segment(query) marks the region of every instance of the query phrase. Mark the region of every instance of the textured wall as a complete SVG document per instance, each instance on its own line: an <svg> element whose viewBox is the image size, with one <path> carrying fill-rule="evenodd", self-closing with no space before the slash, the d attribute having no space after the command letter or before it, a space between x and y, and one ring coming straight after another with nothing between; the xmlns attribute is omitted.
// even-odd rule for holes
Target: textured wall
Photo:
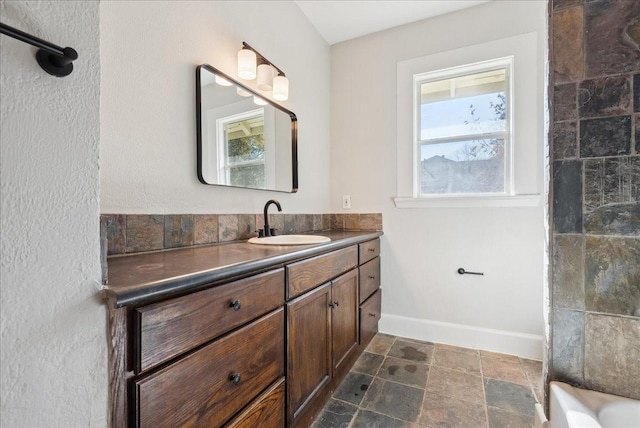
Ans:
<svg viewBox="0 0 640 428"><path fill-rule="evenodd" d="M620 0L554 0L552 11L553 31L552 57L553 113L553 200L552 321L551 378L618 395L640 398L640 241L640 2Z"/></svg>
<svg viewBox="0 0 640 428"><path fill-rule="evenodd" d="M0 21L60 45L74 47L80 54L73 73L69 77L57 78L46 74L37 64L32 47L2 35L0 39L1 118L0 122L1 242L1 399L0 423L1 427L72 427L105 426L107 413L106 314L97 296L100 284L98 177L99 129L99 15L97 2L4 2L0 3Z"/></svg>
<svg viewBox="0 0 640 428"><path fill-rule="evenodd" d="M101 151L100 155L101 209L103 213L158 214L259 213L267 200L276 197L281 203L285 213L329 212L329 47L294 3L289 1L146 1L101 1ZM236 59L243 40L249 43L285 72L290 80L290 99L283 104L298 116L299 166L299 193L291 194L203 185L196 178L195 69L198 64L208 63L232 76L236 76ZM256 85L255 80L246 84Z"/></svg>

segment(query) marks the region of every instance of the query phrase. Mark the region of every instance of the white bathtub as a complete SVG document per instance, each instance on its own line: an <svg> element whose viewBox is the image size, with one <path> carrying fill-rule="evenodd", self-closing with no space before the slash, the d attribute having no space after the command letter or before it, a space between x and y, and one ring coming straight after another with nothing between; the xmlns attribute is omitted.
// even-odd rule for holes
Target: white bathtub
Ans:
<svg viewBox="0 0 640 428"><path fill-rule="evenodd" d="M561 382L550 382L550 421L539 420L544 416L537 416L537 427L546 428L640 428L640 400L636 400L577 388Z"/></svg>

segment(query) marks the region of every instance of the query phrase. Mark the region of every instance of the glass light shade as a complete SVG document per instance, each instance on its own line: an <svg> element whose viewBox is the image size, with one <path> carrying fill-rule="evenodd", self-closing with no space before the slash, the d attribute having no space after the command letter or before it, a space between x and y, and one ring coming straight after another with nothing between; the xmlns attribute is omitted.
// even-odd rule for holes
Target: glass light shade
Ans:
<svg viewBox="0 0 640 428"><path fill-rule="evenodd" d="M248 49L241 49L238 53L238 73L239 77L245 80L253 80L256 76L256 66L257 60L255 52Z"/></svg>
<svg viewBox="0 0 640 428"><path fill-rule="evenodd" d="M257 89L264 91L271 91L273 86L274 69L271 65L267 64L260 64L257 68Z"/></svg>
<svg viewBox="0 0 640 428"><path fill-rule="evenodd" d="M280 101L286 101L288 98L289 86L289 82L287 77L283 76L276 76L273 80L273 99Z"/></svg>
<svg viewBox="0 0 640 428"><path fill-rule="evenodd" d="M255 96L254 95L253 100L256 105L267 105L268 103L263 99L259 97Z"/></svg>
<svg viewBox="0 0 640 428"><path fill-rule="evenodd" d="M239 87L237 87L236 91L238 95L244 97L248 97L252 95L251 93Z"/></svg>
<svg viewBox="0 0 640 428"><path fill-rule="evenodd" d="M226 79L220 76L216 75L215 77L215 81L218 85L225 86L231 86L234 84L232 83Z"/></svg>

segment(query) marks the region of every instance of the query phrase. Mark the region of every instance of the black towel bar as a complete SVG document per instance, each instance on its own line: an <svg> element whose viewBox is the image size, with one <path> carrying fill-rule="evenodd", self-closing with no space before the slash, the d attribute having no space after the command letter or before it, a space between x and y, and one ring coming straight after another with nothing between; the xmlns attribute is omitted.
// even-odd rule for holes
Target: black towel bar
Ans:
<svg viewBox="0 0 640 428"><path fill-rule="evenodd" d="M459 268L457 271L458 274L462 275L466 274L477 275L484 275L484 273L480 272L469 272L467 271L463 268Z"/></svg>
<svg viewBox="0 0 640 428"><path fill-rule="evenodd" d="M36 58L39 65L48 73L57 77L63 77L69 75L73 70L73 66L72 62L78 58L78 54L74 49L69 47L63 48L7 25L0 22L0 33L7 35L11 37L39 48L36 54Z"/></svg>

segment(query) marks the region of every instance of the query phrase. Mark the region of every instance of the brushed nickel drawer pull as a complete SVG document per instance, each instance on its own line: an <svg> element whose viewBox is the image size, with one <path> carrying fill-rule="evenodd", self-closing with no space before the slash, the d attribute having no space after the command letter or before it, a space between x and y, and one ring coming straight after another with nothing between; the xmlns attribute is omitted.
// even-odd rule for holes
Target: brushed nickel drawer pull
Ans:
<svg viewBox="0 0 640 428"><path fill-rule="evenodd" d="M375 252L375 248L368 248L368 251L371 252Z"/></svg>
<svg viewBox="0 0 640 428"><path fill-rule="evenodd" d="M368 313L368 315L372 317L376 317L376 314L374 313Z"/></svg>
<svg viewBox="0 0 640 428"><path fill-rule="evenodd" d="M241 374L239 373L233 373L229 376L229 380L235 385L238 385L241 381Z"/></svg>
<svg viewBox="0 0 640 428"><path fill-rule="evenodd" d="M375 275L369 275L368 278L372 280L376 279L375 278Z"/></svg>
<svg viewBox="0 0 640 428"><path fill-rule="evenodd" d="M235 309L233 310L237 311L241 309L241 302L238 300L234 300L230 302L229 307Z"/></svg>

